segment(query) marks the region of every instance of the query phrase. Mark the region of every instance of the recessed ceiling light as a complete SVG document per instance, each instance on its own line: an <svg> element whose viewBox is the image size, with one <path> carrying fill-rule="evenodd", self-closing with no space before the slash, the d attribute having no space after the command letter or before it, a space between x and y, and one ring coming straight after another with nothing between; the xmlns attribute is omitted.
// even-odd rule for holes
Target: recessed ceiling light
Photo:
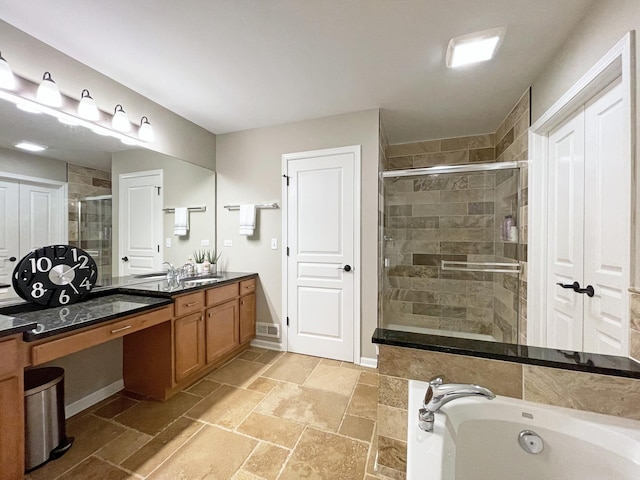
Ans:
<svg viewBox="0 0 640 480"><path fill-rule="evenodd" d="M466 65L489 60L493 58L503 39L506 31L506 27L499 27L461 36L451 39L447 48L446 63L448 68L454 68Z"/></svg>
<svg viewBox="0 0 640 480"><path fill-rule="evenodd" d="M40 152L45 150L49 147L41 145L26 141L22 141L14 145L15 147L26 151L35 152Z"/></svg>

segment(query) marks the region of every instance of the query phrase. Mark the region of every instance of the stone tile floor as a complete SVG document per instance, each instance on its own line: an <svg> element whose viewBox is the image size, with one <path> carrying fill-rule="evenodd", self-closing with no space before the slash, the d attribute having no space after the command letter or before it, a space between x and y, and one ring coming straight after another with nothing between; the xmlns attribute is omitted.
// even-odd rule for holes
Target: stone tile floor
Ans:
<svg viewBox="0 0 640 480"><path fill-rule="evenodd" d="M296 354L276 352L252 347L199 382L165 402L144 399L122 392L67 420L67 434L75 437L75 444L66 455L27 475L28 480L150 479L293 480L301 479L370 480L381 478L374 473L378 391L378 371L342 362Z"/></svg>

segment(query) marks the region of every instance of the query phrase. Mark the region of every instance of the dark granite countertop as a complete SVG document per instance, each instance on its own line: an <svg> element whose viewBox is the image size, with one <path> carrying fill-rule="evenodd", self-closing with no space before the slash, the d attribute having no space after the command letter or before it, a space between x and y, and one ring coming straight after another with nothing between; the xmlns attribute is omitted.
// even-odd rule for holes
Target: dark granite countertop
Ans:
<svg viewBox="0 0 640 480"><path fill-rule="evenodd" d="M640 378L640 363L625 357L571 351L504 343L441 336L406 332L377 328L374 333L372 339L373 343L462 355L533 365L632 378Z"/></svg>
<svg viewBox="0 0 640 480"><path fill-rule="evenodd" d="M37 326L37 322L27 319L18 318L10 316L4 315L0 315L0 337L12 335L25 332L33 329Z"/></svg>
<svg viewBox="0 0 640 480"><path fill-rule="evenodd" d="M163 278L114 277L108 284L96 287L86 301L62 307L48 308L21 301L14 301L0 309L0 337L23 332L25 341L32 341L137 313L141 313L172 303L175 296L224 285L245 279L256 277L257 273L221 272L210 283L196 284L171 284ZM196 276L191 279L204 278Z"/></svg>

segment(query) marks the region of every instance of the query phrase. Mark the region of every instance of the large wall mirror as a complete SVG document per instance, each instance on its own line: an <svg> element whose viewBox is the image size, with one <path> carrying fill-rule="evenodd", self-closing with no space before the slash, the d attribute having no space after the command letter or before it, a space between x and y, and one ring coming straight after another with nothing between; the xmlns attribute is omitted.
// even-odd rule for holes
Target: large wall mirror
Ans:
<svg viewBox="0 0 640 480"><path fill-rule="evenodd" d="M546 83L536 92L536 78L531 78L532 91L524 92L500 125L486 125L487 135L464 137L454 130L440 139L425 138L421 143L388 146L383 178L384 199L383 258L381 327L390 330L549 348L555 350L629 357L633 355L629 289L632 285L635 188L633 146L633 61L635 37L632 33L611 42L606 61L595 59L558 94L557 86ZM535 102L553 92L555 102L542 107ZM563 76L550 70L543 72L548 80ZM531 125L531 111L538 112Z"/></svg>
<svg viewBox="0 0 640 480"><path fill-rule="evenodd" d="M0 116L4 122L0 132L0 241L0 303L18 301L10 285L13 269L19 259L34 248L55 243L66 243L80 247L93 256L99 268L98 285L109 285L114 277L161 269L163 260L182 265L191 253L203 244L215 245L215 172L191 163L136 146L125 145L119 139L99 135L81 126L65 124L46 114L23 111L11 102L0 100ZM148 172L157 174L149 185L138 181L139 201L152 189L156 199L150 212L130 211L126 223L121 217L121 184L132 178L143 179ZM190 215L190 228L186 235L174 236L174 218L170 208L199 206L203 209ZM148 255L144 260L125 262L123 248L137 249ZM152 230L142 220L155 222ZM43 148L39 151L24 150L38 146ZM15 146L27 142L22 148ZM149 254L154 258L148 263ZM130 204L136 205L135 197Z"/></svg>

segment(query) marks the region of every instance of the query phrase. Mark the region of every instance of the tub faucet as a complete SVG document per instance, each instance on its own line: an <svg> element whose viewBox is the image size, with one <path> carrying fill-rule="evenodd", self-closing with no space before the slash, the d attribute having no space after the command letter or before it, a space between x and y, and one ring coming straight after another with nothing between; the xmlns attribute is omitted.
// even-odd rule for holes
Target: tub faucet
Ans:
<svg viewBox="0 0 640 480"><path fill-rule="evenodd" d="M490 399L494 399L496 394L485 388L477 385L469 384L444 384L442 378L438 377L430 381L425 396L423 403L423 407L419 410L419 428L425 431L429 432L433 431L434 419L434 413L438 411L444 405L456 399L469 396L481 396Z"/></svg>

